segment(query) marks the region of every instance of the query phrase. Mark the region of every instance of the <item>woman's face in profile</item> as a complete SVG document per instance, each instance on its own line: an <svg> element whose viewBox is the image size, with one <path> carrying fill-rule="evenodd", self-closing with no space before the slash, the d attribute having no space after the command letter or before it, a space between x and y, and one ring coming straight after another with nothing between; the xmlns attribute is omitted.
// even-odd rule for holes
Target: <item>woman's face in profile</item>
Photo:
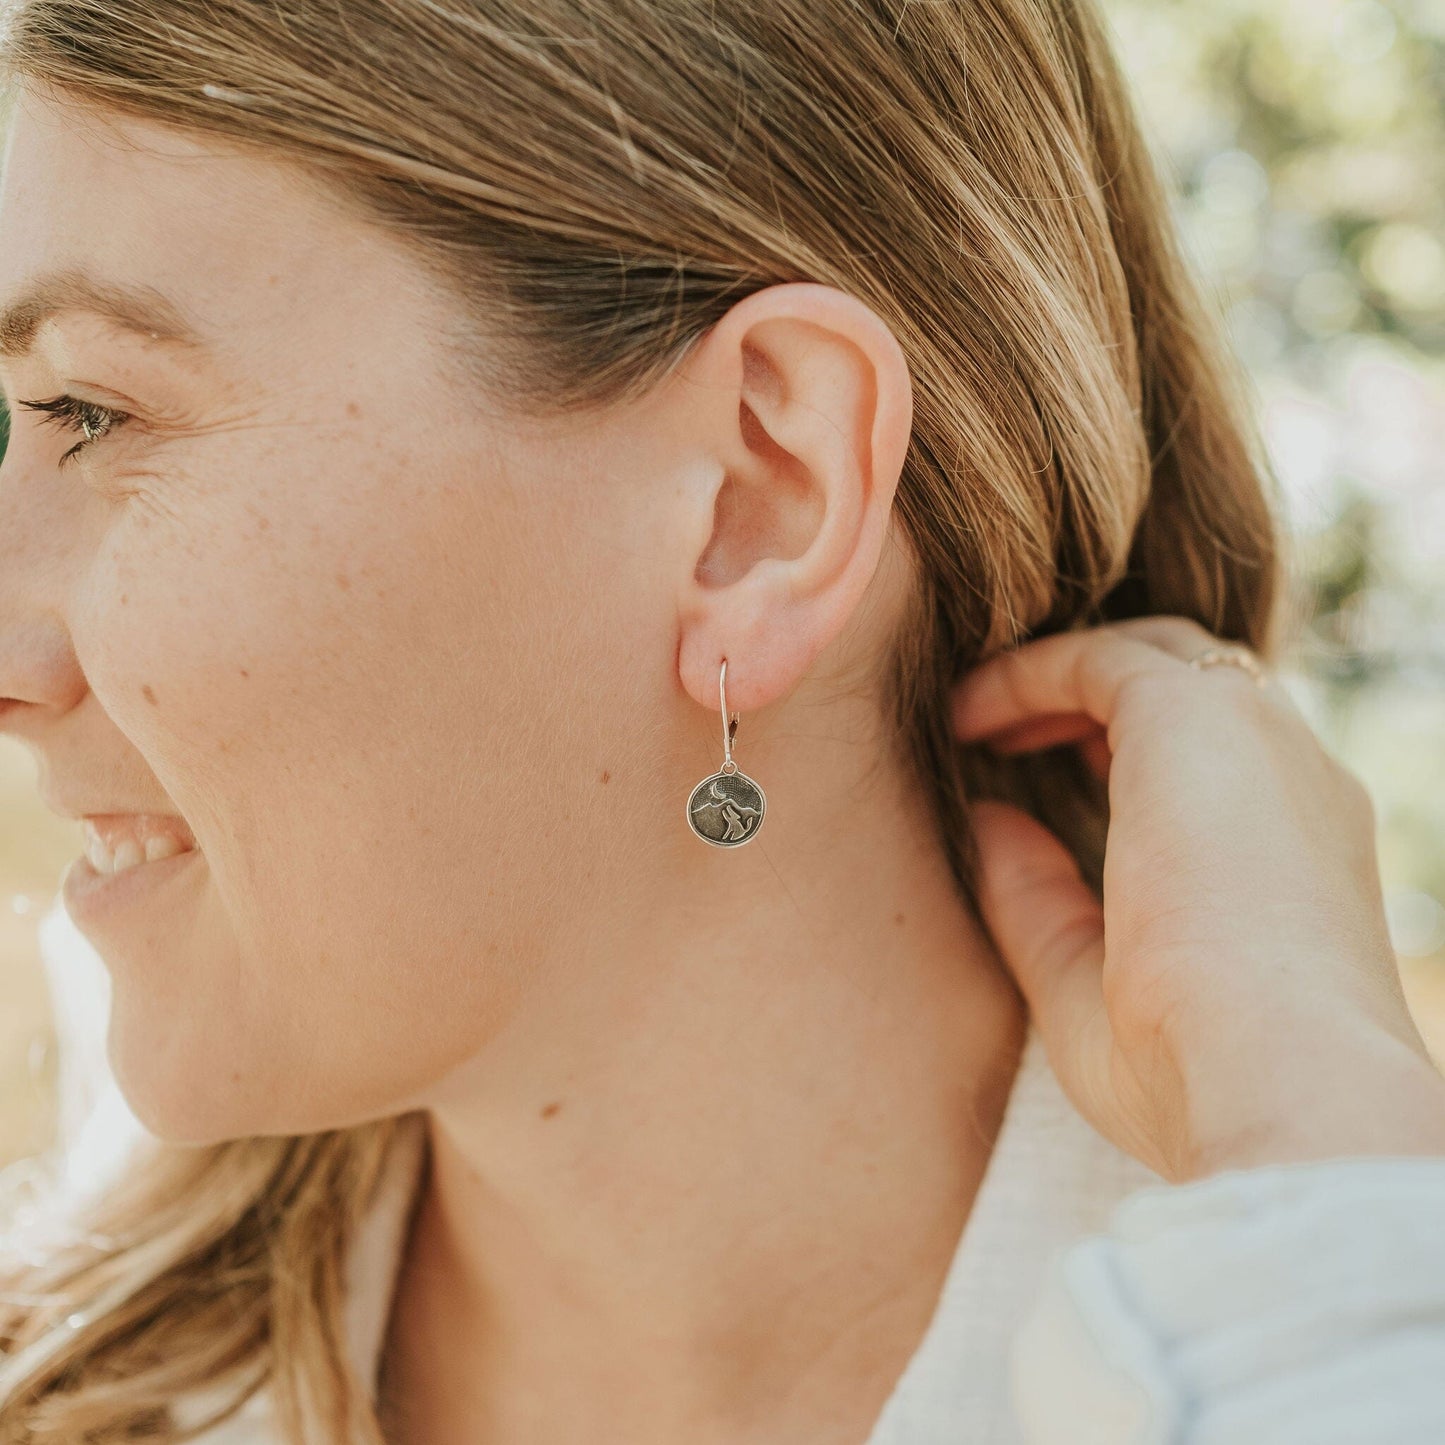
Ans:
<svg viewBox="0 0 1445 1445"><path fill-rule="evenodd" d="M552 961L582 954L593 929L648 907L628 852L682 838L681 795L656 783L668 764L647 741L649 697L694 707L675 687L667 557L692 570L686 550L663 536L675 514L648 501L676 490L689 459L685 408L663 390L627 411L545 426L505 416L459 377L440 339L459 308L405 250L289 167L167 128L106 117L32 92L20 96L0 210L0 306L9 307L61 276L164 303L194 343L136 331L86 305L44 316L27 351L3 362L14 433L0 478L0 694L18 699L3 721L35 751L48 797L77 813L177 813L200 846L160 881L80 920L114 977L111 1061L140 1117L163 1135L194 1140L341 1125L405 1106L568 980L548 974ZM81 437L19 403L67 395L123 415L62 462Z"/></svg>

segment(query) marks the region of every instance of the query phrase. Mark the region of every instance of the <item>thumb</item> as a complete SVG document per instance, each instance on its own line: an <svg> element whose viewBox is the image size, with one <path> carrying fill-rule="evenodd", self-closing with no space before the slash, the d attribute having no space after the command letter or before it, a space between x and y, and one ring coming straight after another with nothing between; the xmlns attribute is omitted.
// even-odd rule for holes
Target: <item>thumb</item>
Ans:
<svg viewBox="0 0 1445 1445"><path fill-rule="evenodd" d="M1052 1065L1063 1086L1087 1112L1087 1101L1097 1102L1100 1082L1107 1078L1112 1037L1102 992L1104 952L1103 914L1099 902L1082 877L1075 860L1056 835L1019 808L995 801L978 801L969 807L979 854L978 890L983 918L999 952L1021 988Z"/></svg>

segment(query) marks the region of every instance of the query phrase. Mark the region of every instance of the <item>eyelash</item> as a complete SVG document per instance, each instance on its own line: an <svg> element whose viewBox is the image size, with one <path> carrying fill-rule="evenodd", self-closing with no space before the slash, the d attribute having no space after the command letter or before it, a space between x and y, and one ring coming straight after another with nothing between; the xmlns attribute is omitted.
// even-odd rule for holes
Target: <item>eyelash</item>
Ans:
<svg viewBox="0 0 1445 1445"><path fill-rule="evenodd" d="M60 459L62 466L92 444L117 429L130 419L129 414L68 395L62 395L46 400L20 401L18 405L43 414L43 422L68 430L83 433L83 439L64 453Z"/></svg>

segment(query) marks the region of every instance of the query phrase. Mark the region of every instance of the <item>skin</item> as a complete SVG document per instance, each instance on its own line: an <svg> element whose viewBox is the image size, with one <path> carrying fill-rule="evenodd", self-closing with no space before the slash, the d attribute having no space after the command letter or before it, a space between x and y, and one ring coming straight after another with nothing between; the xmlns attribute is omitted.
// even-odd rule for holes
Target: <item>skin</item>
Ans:
<svg viewBox="0 0 1445 1445"><path fill-rule="evenodd" d="M402 1280L386 1374L411 1440L860 1439L922 1334L994 1138L1022 1039L1022 1002L956 894L922 800L888 766L867 678L902 605L908 569L890 511L912 420L908 372L896 340L868 308L821 285L774 287L739 304L654 394L624 409L543 423L511 415L455 377L439 337L455 307L407 252L281 165L148 125L118 124L27 92L14 122L0 212L0 308L59 266L161 290L210 344L175 356L80 312L56 317L2 374L10 403L70 391L135 415L62 467L71 436L18 407L0 495L0 725L35 751L45 792L81 811L172 811L193 828L202 856L121 923L89 934L114 980L110 1059L132 1107L155 1133L187 1142L328 1128L422 1107L433 1120L433 1172ZM717 672L725 655L738 764L766 788L770 810L759 838L740 849L711 849L685 827L684 800L722 762Z"/></svg>
<svg viewBox="0 0 1445 1445"><path fill-rule="evenodd" d="M0 724L35 750L46 786L88 810L175 811L193 827L203 853L139 922L94 939L114 978L111 1060L133 1106L157 1133L190 1141L330 1127L419 1107L432 1119L432 1166L402 1272L384 1368L400 1441L860 1441L924 1329L993 1142L1023 1036L1022 988L1064 1086L1097 1128L1171 1178L1356 1152L1445 1152L1445 1103L1394 979L1364 790L1323 752L1279 687L1184 663L1215 638L1184 618L1153 618L1040 641L977 668L958 692L958 732L1023 747L1074 741L1109 779L1113 818L1104 909L1087 897L1057 839L1013 808L977 805L988 930L966 917L920 801L889 767L864 678L897 619L911 562L890 514L912 419L907 364L887 327L852 297L813 284L771 287L737 304L652 395L624 409L540 424L461 386L436 341L452 306L402 250L277 164L23 95L0 210L0 306L57 263L162 288L213 343L183 364L80 313L59 316L2 376L10 400L76 390L137 416L62 470L63 437L21 414L0 484ZM726 655L739 765L768 790L764 833L737 851L707 849L682 824L682 799L720 760L717 664Z"/></svg>

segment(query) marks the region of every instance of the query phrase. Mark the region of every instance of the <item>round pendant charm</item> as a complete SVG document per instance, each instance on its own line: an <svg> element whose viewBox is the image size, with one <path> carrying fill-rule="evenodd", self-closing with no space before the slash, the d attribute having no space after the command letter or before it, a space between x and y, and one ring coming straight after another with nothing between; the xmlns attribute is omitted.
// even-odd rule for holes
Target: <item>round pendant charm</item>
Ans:
<svg viewBox="0 0 1445 1445"><path fill-rule="evenodd" d="M765 810L765 799L761 788L751 779L739 771L725 772L721 771L699 782L687 801L687 818L694 832L705 841L723 847L733 847L749 841L759 830Z"/></svg>

